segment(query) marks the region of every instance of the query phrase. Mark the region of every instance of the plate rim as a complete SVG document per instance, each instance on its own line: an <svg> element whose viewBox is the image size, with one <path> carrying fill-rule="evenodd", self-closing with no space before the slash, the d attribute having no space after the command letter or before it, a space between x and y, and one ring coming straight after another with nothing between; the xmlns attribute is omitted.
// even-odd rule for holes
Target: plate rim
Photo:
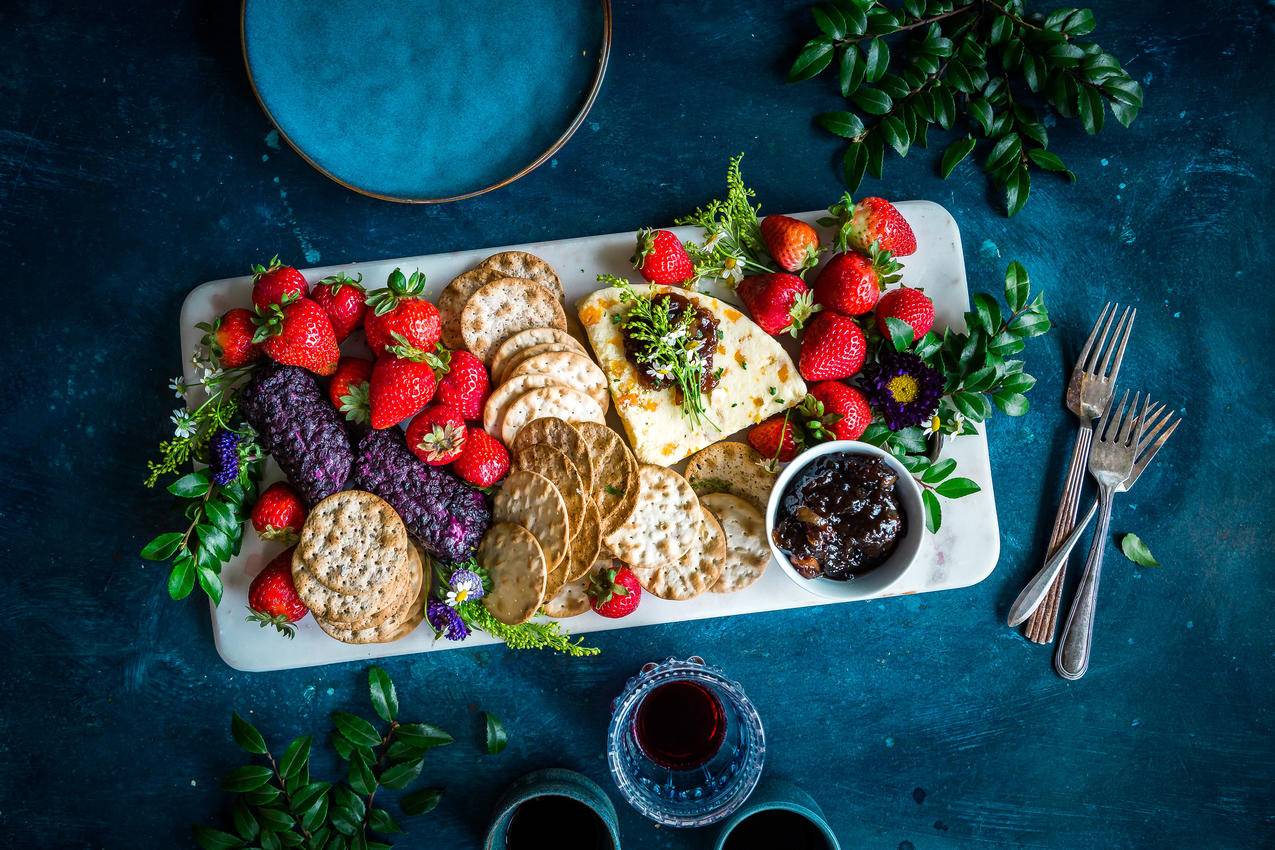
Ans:
<svg viewBox="0 0 1275 850"><path fill-rule="evenodd" d="M360 187L339 178L319 164L288 136L262 99L248 58L246 38L246 15L248 0L241 0L239 22L240 50L249 87L257 104L281 139L308 165L323 176L343 187L366 197L402 204L430 205L455 202L485 194L515 182L533 171L560 150L579 128L591 110L599 94L609 61L612 39L612 15L611 0L599 0L603 12L602 44L588 93L582 105L564 132L545 150L510 176L491 184L471 191L444 197L411 197L382 193Z"/></svg>

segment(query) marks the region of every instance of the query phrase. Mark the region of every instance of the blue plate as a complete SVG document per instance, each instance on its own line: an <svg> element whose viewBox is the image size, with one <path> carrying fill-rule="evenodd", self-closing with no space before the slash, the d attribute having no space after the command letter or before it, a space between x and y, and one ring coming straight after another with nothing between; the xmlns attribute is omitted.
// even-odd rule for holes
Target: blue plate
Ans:
<svg viewBox="0 0 1275 850"><path fill-rule="evenodd" d="M263 108L284 139L319 172L358 192L392 201L430 203L458 200L497 188L521 177L549 158L580 125L596 96L605 71L610 43L609 0L465 0L378 0L245 0L242 21L243 49L250 82Z"/></svg>

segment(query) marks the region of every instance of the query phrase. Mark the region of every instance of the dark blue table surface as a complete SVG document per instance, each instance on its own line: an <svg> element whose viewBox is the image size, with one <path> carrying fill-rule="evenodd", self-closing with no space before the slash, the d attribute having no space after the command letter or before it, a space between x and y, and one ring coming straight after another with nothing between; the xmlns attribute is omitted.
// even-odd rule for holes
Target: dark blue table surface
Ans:
<svg viewBox="0 0 1275 850"><path fill-rule="evenodd" d="M448 791L438 811L411 821L407 846L474 847L500 786L529 768L564 763L606 783L603 728L611 696L644 660L700 652L741 680L760 708L769 734L768 771L798 780L823 804L846 847L1255 847L1275 843L1271 529L1272 414L1271 317L1272 6L1255 2L1179 3L1098 3L1099 38L1145 86L1147 107L1130 131L1110 124L1096 141L1067 126L1051 130L1053 145L1080 177L1075 186L1039 177L1025 212L1008 221L988 205L980 179L938 180L931 151L888 162L887 181L865 183L865 191L941 202L961 223L971 286L996 291L1007 260L1021 259L1046 292L1058 330L1029 348L1029 370L1041 377L1028 417L993 421L990 436L1003 549L996 573L974 588L878 602L606 633L601 658L577 660L489 648L386 661L409 714L453 729L460 743L430 756L425 777ZM727 155L747 150L746 175L771 211L819 208L841 193L832 167L839 145L811 126L810 115L838 104L829 84L783 85L782 73L807 27L802 2L617 4L610 70L593 114L553 161L505 190L446 207L405 207L362 198L321 177L276 140L245 84L233 2L157 4L19 2L0 9L0 254L6 274L0 554L3 558L0 763L0 843L13 847L184 847L190 821L212 822L223 804L215 780L239 759L227 730L232 707L251 717L279 745L300 731L326 732L332 709L366 710L363 663L263 675L235 673L215 655L205 603L167 601L161 570L135 557L143 541L173 518L168 498L142 489L143 464L168 429L167 378L178 371L177 310L188 289L278 253L300 265L337 263L614 231L667 222L720 190ZM1140 533L1165 566L1144 571L1109 553L1093 667L1080 683L1057 679L1043 650L1003 627L1005 609L1040 556L1073 429L1061 406L1062 379L1090 317L1107 298L1138 304L1139 317L1122 381L1148 389L1182 410L1186 423L1136 490L1119 504L1114 529ZM709 836L656 830L625 810L626 847L702 848ZM511 743L499 757L480 755L479 709L504 717Z"/></svg>

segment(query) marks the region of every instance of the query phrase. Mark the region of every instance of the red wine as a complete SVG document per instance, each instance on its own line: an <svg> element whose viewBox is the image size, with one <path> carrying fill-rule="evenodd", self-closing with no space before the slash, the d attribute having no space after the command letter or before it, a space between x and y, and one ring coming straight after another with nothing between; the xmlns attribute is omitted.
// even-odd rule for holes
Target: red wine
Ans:
<svg viewBox="0 0 1275 850"><path fill-rule="evenodd" d="M607 829L596 812L587 805L572 798L560 795L543 795L523 802L515 810L506 833L506 850L538 850L546 846L547 836L552 836L552 844L555 850L613 850L614 846Z"/></svg>
<svg viewBox="0 0 1275 850"><path fill-rule="evenodd" d="M720 749L726 730L725 716L719 699L707 688L692 681L674 681L657 687L647 694L637 709L634 730L639 745L648 758L663 767L676 770L694 769L708 762Z"/></svg>
<svg viewBox="0 0 1275 850"><path fill-rule="evenodd" d="M724 850L774 850L779 847L788 850L828 850L830 845L821 829L804 816L788 810L775 809L762 811L745 819L731 831L724 845Z"/></svg>

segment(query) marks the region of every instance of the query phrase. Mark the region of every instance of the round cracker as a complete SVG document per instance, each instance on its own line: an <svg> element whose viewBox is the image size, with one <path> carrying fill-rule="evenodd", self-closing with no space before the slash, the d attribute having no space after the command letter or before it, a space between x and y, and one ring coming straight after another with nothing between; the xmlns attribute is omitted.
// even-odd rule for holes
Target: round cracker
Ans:
<svg viewBox="0 0 1275 850"><path fill-rule="evenodd" d="M599 557L601 549L601 536L600 519L596 505L591 498L586 498L583 512L574 521L574 534L569 548L566 578L568 582L578 580L587 574L590 567Z"/></svg>
<svg viewBox="0 0 1275 850"><path fill-rule="evenodd" d="M391 582L407 556L409 545L407 531L397 512L385 501L371 493L351 490L336 493L322 500L312 508L303 525L293 562L294 582L297 570L302 566L325 586L342 594L365 594Z"/></svg>
<svg viewBox="0 0 1275 850"><path fill-rule="evenodd" d="M745 499L725 493L716 493L703 496L701 501L705 508L718 519L725 534L727 549L721 576L710 589L718 593L728 593L744 589L757 581L763 574L771 558L770 548L766 540L765 521L760 511Z"/></svg>
<svg viewBox="0 0 1275 850"><path fill-rule="evenodd" d="M741 442L724 441L709 446L692 456L687 463L685 476L697 493L702 496L710 493L723 492L742 497L764 511L767 505L777 477L776 473L767 468L767 460L749 445Z"/></svg>
<svg viewBox="0 0 1275 850"><path fill-rule="evenodd" d="M566 330L565 314L561 302L550 290L530 280L505 277L485 284L470 296L463 309L461 319L461 332L465 346L470 352L488 364L500 343L521 330L538 327L553 327Z"/></svg>
<svg viewBox="0 0 1275 850"><path fill-rule="evenodd" d="M527 528L508 522L497 522L488 529L477 551L477 561L486 571L492 582L492 589L483 598L484 605L495 618L506 624L514 625L528 621L534 616L544 599L548 571L545 556L535 536Z"/></svg>
<svg viewBox="0 0 1275 850"><path fill-rule="evenodd" d="M544 351L527 356L515 365L510 364L509 377L525 374L551 374L565 385L582 390L591 396L605 412L609 404L609 393L607 379L601 368L585 354L572 351L553 351L542 345Z"/></svg>
<svg viewBox="0 0 1275 850"><path fill-rule="evenodd" d="M526 360L539 354L552 353L570 353L585 357L584 352L572 343L551 341L531 346L516 353L507 359L500 370L496 368L493 360L492 374L495 380L502 381L513 375L518 366ZM530 370L544 374L553 374L543 369ZM570 380L563 382L571 386Z"/></svg>
<svg viewBox="0 0 1275 850"><path fill-rule="evenodd" d="M499 437L505 412L510 404L519 397L532 390L550 386L567 386L550 375L521 375L516 378L505 382L496 387L487 400L484 407L483 418L484 429L494 436Z"/></svg>
<svg viewBox="0 0 1275 850"><path fill-rule="evenodd" d="M565 454L549 445L537 444L526 447L518 456L516 469L523 469L542 475L552 483L562 497L567 514L571 536L575 534L578 521L584 511L584 502L587 497L579 475L574 466Z"/></svg>
<svg viewBox="0 0 1275 850"><path fill-rule="evenodd" d="M513 444L521 427L535 419L548 416L556 417L572 423L583 421L603 422L605 415L597 401L584 392L564 386L552 385L537 389L533 389L512 401L505 410L500 426L500 436L507 446Z"/></svg>
<svg viewBox="0 0 1275 850"><path fill-rule="evenodd" d="M639 466L639 490L636 507L622 526L603 540L611 553L631 566L658 567L681 558L698 542L701 522L698 499L687 481L673 469L646 464Z"/></svg>
<svg viewBox="0 0 1275 850"><path fill-rule="evenodd" d="M570 524L563 498L550 480L536 473L520 469L510 473L504 481L493 502L493 521L516 524L529 530L536 538L541 548L546 564L546 571L553 569L566 557L570 540Z"/></svg>
<svg viewBox="0 0 1275 850"><path fill-rule="evenodd" d="M678 559L655 567L632 567L633 572L645 589L653 595L663 599L681 601L696 597L711 587L719 580L726 551L725 538L720 526L710 513L702 507L697 507L700 520L700 537L684 555Z"/></svg>
<svg viewBox="0 0 1275 850"><path fill-rule="evenodd" d="M493 355L491 373L493 377L503 373L505 364L514 356L531 347L547 343L556 342L574 346L578 351L585 352L584 346L567 331L551 328L529 328L513 335L500 344Z"/></svg>
<svg viewBox="0 0 1275 850"><path fill-rule="evenodd" d="M589 448L575 427L558 417L540 417L529 422L520 429L514 443L510 448L515 457L526 447L537 444L549 445L565 454L575 467L580 477L582 486L586 493L592 493L594 470Z"/></svg>
<svg viewBox="0 0 1275 850"><path fill-rule="evenodd" d="M478 267L504 276L531 280L549 289L561 301L564 297L564 289L556 272L550 264L535 255L522 251L506 251L488 257Z"/></svg>
<svg viewBox="0 0 1275 850"><path fill-rule="evenodd" d="M595 573L602 569L610 568L614 563L609 559L600 559L590 565L584 576L577 580L568 582L552 599L547 599L542 607L543 613L552 618L559 619L577 616L591 609L591 601L587 592L589 583Z"/></svg>
<svg viewBox="0 0 1275 850"><path fill-rule="evenodd" d="M360 628L378 625L386 620L401 606L404 595L416 592L417 588L411 588L409 581L413 574L411 559L416 556L410 552L391 581L364 594L346 594L335 591L323 584L302 564L293 566L293 582L298 595L315 616L333 624Z"/></svg>
<svg viewBox="0 0 1275 850"><path fill-rule="evenodd" d="M592 495L600 513L603 538L615 532L629 518L638 498L638 463L618 433L603 424L583 422L574 425L588 449L594 468Z"/></svg>
<svg viewBox="0 0 1275 850"><path fill-rule="evenodd" d="M440 295L437 304L440 315L443 344L449 348L458 349L464 347L464 340L461 331L461 319L464 307L470 297L485 284L505 276L497 271L481 266L464 273L452 280L444 289Z"/></svg>
<svg viewBox="0 0 1275 850"><path fill-rule="evenodd" d="M419 591L413 595L405 595L399 607L388 619L378 625L366 628L351 628L347 626L329 623L321 618L315 617L316 621L322 630L331 637L348 644L360 644L385 643L395 641L411 633L423 619L430 586L429 578L422 567ZM416 563L421 566L421 560L418 556Z"/></svg>

